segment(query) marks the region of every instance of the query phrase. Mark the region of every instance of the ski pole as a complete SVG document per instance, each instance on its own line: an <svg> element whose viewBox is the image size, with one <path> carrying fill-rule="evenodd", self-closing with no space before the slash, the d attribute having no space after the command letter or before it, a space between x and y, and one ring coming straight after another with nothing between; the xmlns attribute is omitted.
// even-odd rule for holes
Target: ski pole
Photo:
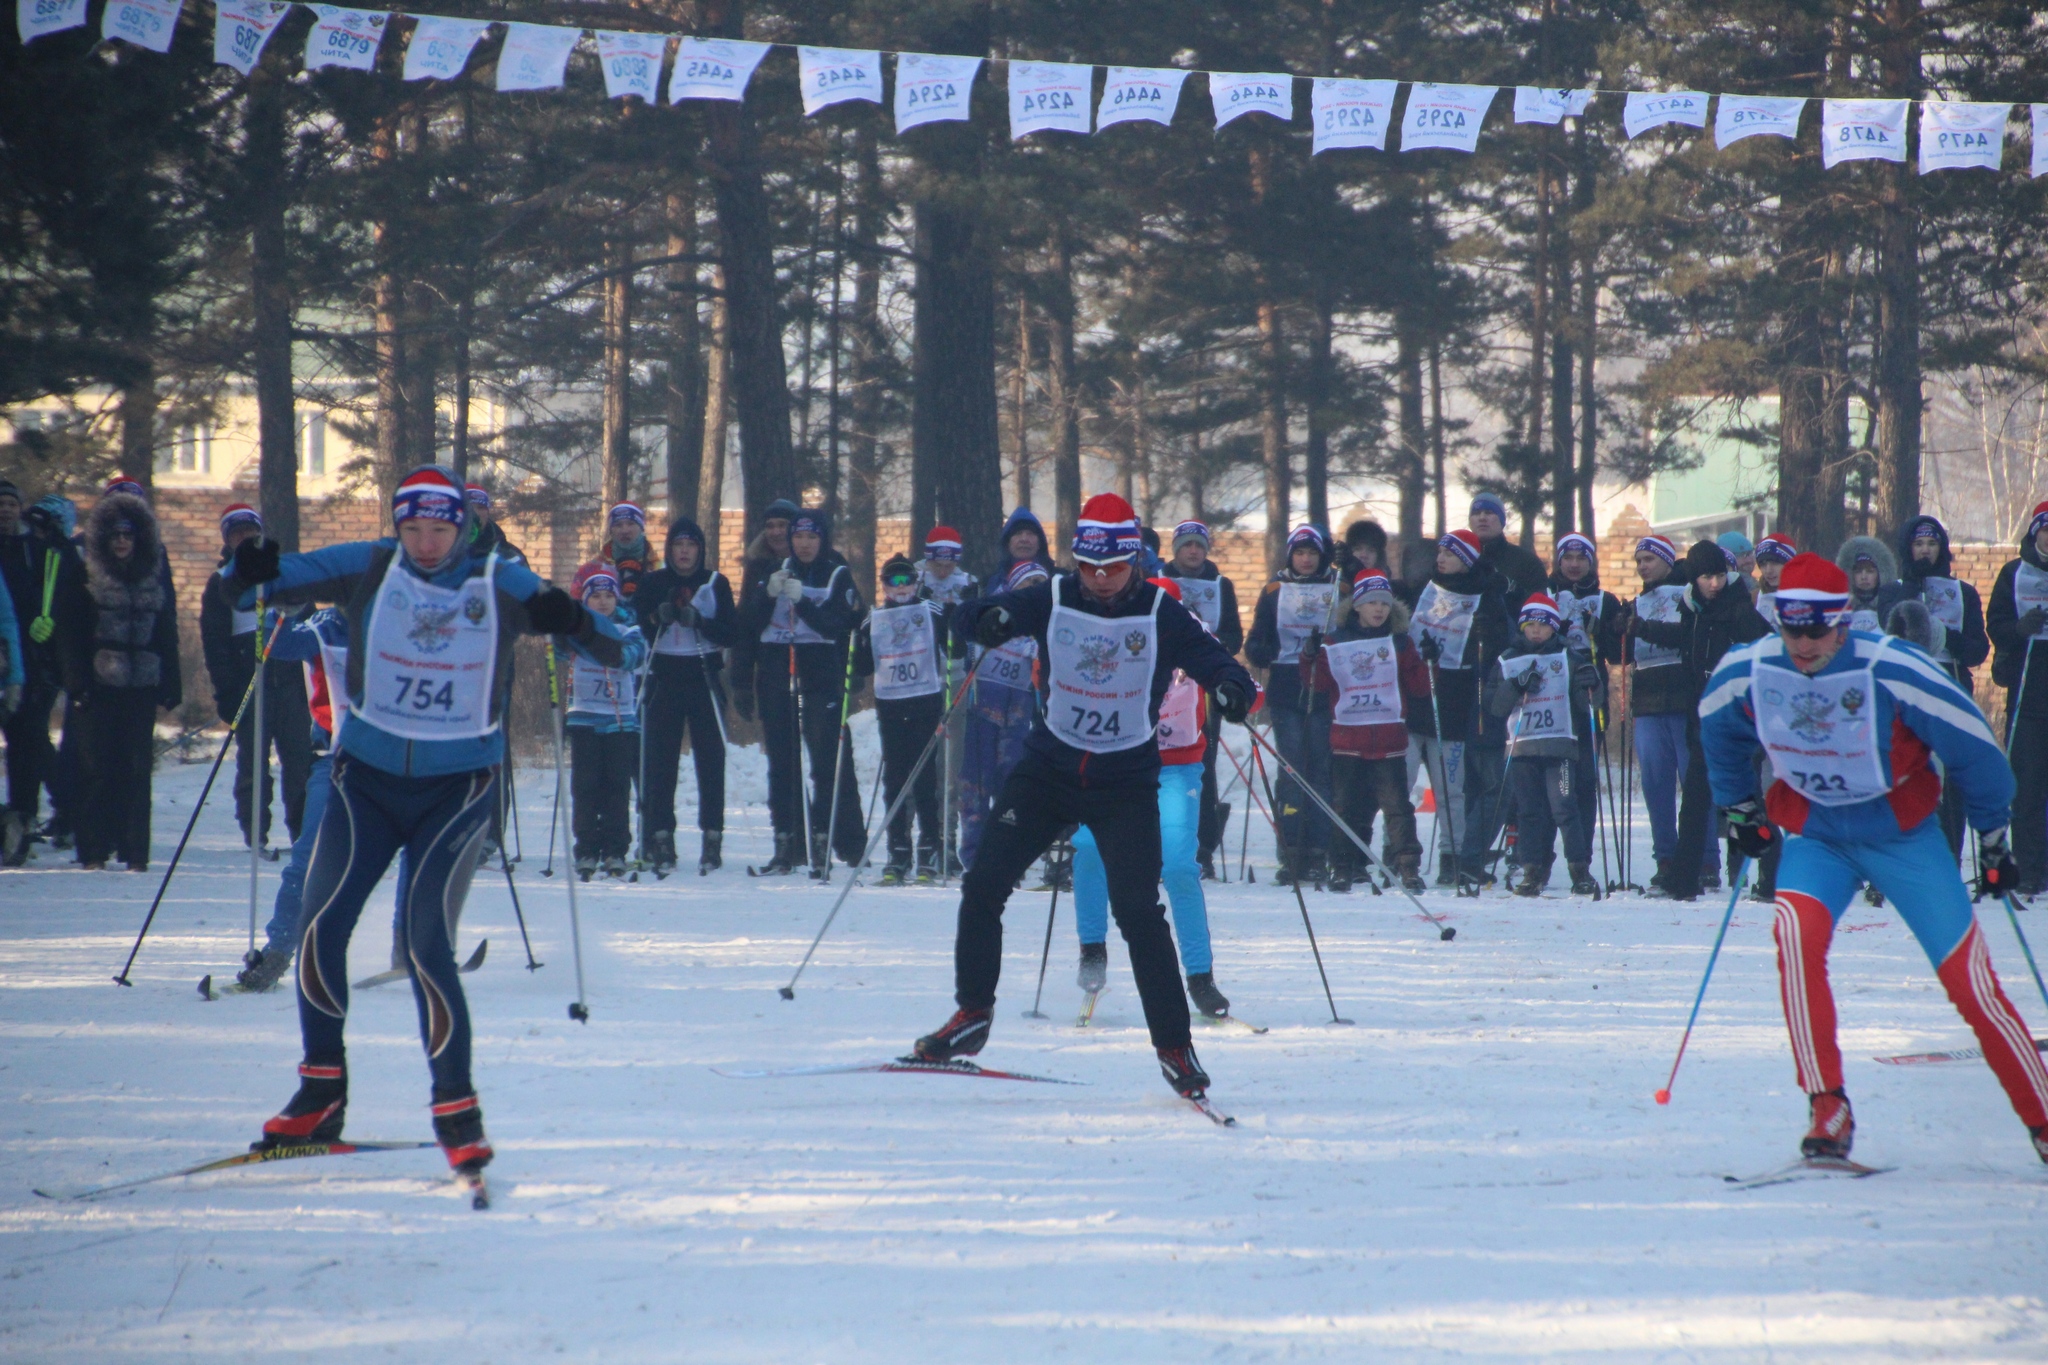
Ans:
<svg viewBox="0 0 2048 1365"><path fill-rule="evenodd" d="M1348 838L1372 866L1385 867L1384 863L1372 854L1365 840L1317 793L1303 781L1301 776L1267 738L1247 727L1255 746L1255 758L1259 748L1271 753L1276 761L1317 803L1335 827ZM1448 925L1443 917L1433 913L1412 893L1402 887L1401 893L1427 921L1439 927L1441 941L1450 941L1456 936L1456 929Z"/></svg>
<svg viewBox="0 0 2048 1365"><path fill-rule="evenodd" d="M252 677L232 719L178 844L160 882L134 944L122 969L112 980L120 986L133 986L128 975L164 898L170 881L176 870L231 745L235 742L240 722L251 703L256 687L256 679ZM272 629L272 644L283 623L281 618Z"/></svg>
<svg viewBox="0 0 2048 1365"><path fill-rule="evenodd" d="M555 803L559 814L565 746L555 642L550 636L546 648L551 726L556 767ZM589 1016L586 999L576 884L578 879L572 868L565 878L571 922L577 993L577 999L568 1006L568 1017L587 1024Z"/></svg>
<svg viewBox="0 0 2048 1365"><path fill-rule="evenodd" d="M805 782L806 736L804 732L802 702L796 663L795 646L792 642L788 647L788 690L794 736L796 779L796 802L803 842L803 855L815 876L816 862L813 840L811 796Z"/></svg>
<svg viewBox="0 0 2048 1365"><path fill-rule="evenodd" d="M841 798L841 786L844 765L850 748L850 698L854 651L854 633L850 631L847 639L845 672L842 692L841 723L835 733L835 752L826 844L821 873L816 873L820 879L829 883L832 875L832 862Z"/></svg>
<svg viewBox="0 0 2048 1365"><path fill-rule="evenodd" d="M1438 661L1429 660L1428 677L1434 742L1437 753L1437 764L1431 775L1432 788L1442 788L1437 793L1438 819L1444 826L1444 844L1451 858L1454 893L1463 891L1462 867L1455 820L1451 808L1456 803L1451 792L1448 770L1450 759L1447 741L1444 736L1438 699Z"/></svg>
<svg viewBox="0 0 2048 1365"><path fill-rule="evenodd" d="M913 791L918 777L936 750L949 718L968 692L964 685L941 719L895 798L890 802L881 824L870 829L861 856L855 866L855 871L840 893L789 982L777 990L782 1000L794 1000L796 984L853 888L860 883L859 869L867 864L876 839L893 821L897 812ZM972 681L975 669L970 667L966 680Z"/></svg>
<svg viewBox="0 0 2048 1365"><path fill-rule="evenodd" d="M250 848L248 942L245 965L253 965L256 957L255 938L258 914L261 856L268 837L269 795L266 789L268 775L263 678L267 652L261 627L267 595L260 585L256 591L256 610L258 625L252 640L255 649L253 730L254 759L249 807L249 826L246 833Z"/></svg>
<svg viewBox="0 0 2048 1365"><path fill-rule="evenodd" d="M2016 900L2012 893L2007 892L2000 896L2007 910L2012 927L2019 942L2028 965L2045 1004L2048 1004L2048 984L2044 984L2042 975L2028 941L2018 921Z"/></svg>
<svg viewBox="0 0 2048 1365"><path fill-rule="evenodd" d="M629 882L638 883L640 870L646 865L646 786L647 766L646 719L648 704L648 685L653 654L650 646L641 670L636 672L636 726L635 735L637 756L636 813L638 820L638 843Z"/></svg>
<svg viewBox="0 0 2048 1365"><path fill-rule="evenodd" d="M1346 1026L1352 1025L1354 1021L1339 1016L1307 910L1298 871L1292 883L1298 906L1331 1012L1333 1025ZM1264 769L1258 745L1257 734L1246 727L1254 737L1253 762L1266 789L1269 807L1275 804L1271 782ZM1276 842L1281 838L1278 822L1274 820Z"/></svg>
<svg viewBox="0 0 2048 1365"><path fill-rule="evenodd" d="M1595 782L1594 801L1595 822L1599 838L1602 864L1602 883L1611 887L1611 876L1608 854L1608 836L1607 825L1602 815L1600 773L1597 763L1590 762L1587 766L1588 777ZM1599 714L1596 710L1594 714L1595 736L1595 747L1604 753L1604 733L1599 726Z"/></svg>
<svg viewBox="0 0 2048 1365"><path fill-rule="evenodd" d="M523 840L520 831L516 786L516 763L508 733L506 743L506 754L505 772L507 781L506 792L506 803L509 809L511 828L517 850L508 861L518 862L523 860ZM503 830L501 821L501 847Z"/></svg>
<svg viewBox="0 0 2048 1365"><path fill-rule="evenodd" d="M532 971L537 970L544 964L535 959L510 865L502 840L499 846L501 866L515 913L527 959L527 970Z"/></svg>
<svg viewBox="0 0 2048 1365"><path fill-rule="evenodd" d="M1043 988L1049 964L1050 947L1054 930L1060 887L1059 879L1055 877L1052 881L1051 894L1039 976L1033 1007L1023 1015L1028 1018L1043 1019L1048 1017L1041 1010Z"/></svg>
<svg viewBox="0 0 2048 1365"><path fill-rule="evenodd" d="M546 861L541 875L545 878L552 877L552 858L554 849L556 825L562 801L562 773L559 756L555 768L555 783L551 804ZM550 643L548 652L550 704L552 710L555 690L552 643Z"/></svg>
<svg viewBox="0 0 2048 1365"><path fill-rule="evenodd" d="M1728 904L1716 935L1709 958L1665 1087L1655 1092L1654 1099L1658 1105L1668 1105L1671 1098L1671 1090L1700 1010L1706 990L1723 945L1742 886L1749 859L1744 856L1739 859L1733 878Z"/></svg>

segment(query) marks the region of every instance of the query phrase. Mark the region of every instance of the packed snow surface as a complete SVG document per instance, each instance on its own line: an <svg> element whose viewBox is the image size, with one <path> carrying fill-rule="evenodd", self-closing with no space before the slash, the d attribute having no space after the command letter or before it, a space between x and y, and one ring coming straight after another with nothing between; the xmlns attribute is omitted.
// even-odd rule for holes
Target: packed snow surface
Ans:
<svg viewBox="0 0 2048 1365"><path fill-rule="evenodd" d="M503 875L478 876L458 951L490 938L487 965L468 978L477 1080L494 1145L493 1210L471 1212L432 1149L281 1163L156 1184L96 1201L53 1202L30 1191L119 1180L239 1151L294 1088L299 1039L291 994L200 1000L199 976L230 979L246 943L248 861L217 789L125 990L113 984L205 769L161 771L153 873L81 872L48 849L26 870L1 874L0 1357L32 1361L265 1360L800 1362L1275 1360L1683 1361L2042 1360L2048 1352L2048 1175L1983 1064L1882 1067L1873 1056L1970 1044L1930 969L1890 910L1852 906L1832 954L1861 1158L1896 1172L1738 1191L1724 1183L1792 1158L1805 1120L1780 1017L1767 907L1741 902L1670 1107L1655 1106L1727 896L1678 907L1626 894L1598 903L1566 898L1425 896L1460 932L1447 944L1396 894L1307 894L1342 1027L1332 1023L1293 894L1271 885L1271 838L1251 840L1255 884L1239 881L1233 822L1229 883L1209 885L1219 985L1267 1034L1198 1030L1226 1131L1174 1098L1158 1076L1119 945L1094 1028L1078 1030L1071 906L1061 898L1042 1021L1029 1020L1049 895L1025 889L1011 901L1003 992L985 1064L1085 1082L1071 1087L892 1073L733 1080L712 1071L889 1058L949 1013L955 889L857 889L789 1002L777 998L839 888L746 875L769 851L758 754L735 753L725 870L695 877L694 812L683 812L683 874L581 889L590 1023L567 1018L574 980L560 845L545 879L550 773L522 771L518 887L541 971L528 972ZM351 1137L427 1138L427 1084L407 985L357 992L351 1006ZM1985 913L1996 964L2037 1034L2044 1019L2008 924ZM388 965L389 882L356 935L353 975ZM862 717L861 773L872 774L872 728ZM263 865L265 918L278 866Z"/></svg>

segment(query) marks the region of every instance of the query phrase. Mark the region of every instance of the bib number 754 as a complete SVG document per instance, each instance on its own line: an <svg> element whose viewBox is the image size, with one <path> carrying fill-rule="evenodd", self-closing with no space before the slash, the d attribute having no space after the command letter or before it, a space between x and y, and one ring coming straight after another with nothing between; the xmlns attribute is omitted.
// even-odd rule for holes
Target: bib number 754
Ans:
<svg viewBox="0 0 2048 1365"><path fill-rule="evenodd" d="M1113 711L1107 714L1081 707L1069 705L1068 709L1072 712L1072 720L1069 727L1071 733L1088 738L1111 737L1120 736L1120 714Z"/></svg>
<svg viewBox="0 0 2048 1365"><path fill-rule="evenodd" d="M398 707L407 707L420 712L437 708L445 712L452 712L453 700L453 680L443 681L437 690L432 680L400 675L396 680L400 685L393 704Z"/></svg>

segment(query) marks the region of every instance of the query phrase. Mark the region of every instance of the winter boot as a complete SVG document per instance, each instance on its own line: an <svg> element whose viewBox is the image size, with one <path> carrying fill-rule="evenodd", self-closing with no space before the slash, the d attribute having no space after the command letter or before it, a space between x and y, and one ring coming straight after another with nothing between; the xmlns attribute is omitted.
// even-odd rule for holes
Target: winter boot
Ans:
<svg viewBox="0 0 2048 1365"><path fill-rule="evenodd" d="M1210 1082L1197 1057L1192 1043L1181 1047L1155 1049L1165 1079L1182 1097L1195 1098L1204 1096Z"/></svg>
<svg viewBox="0 0 2048 1365"><path fill-rule="evenodd" d="M264 1123L261 1140L251 1145L251 1151L264 1151L279 1147L338 1141L343 1130L347 1095L345 1066L340 1064L324 1065L302 1063L299 1067L300 1083L298 1091L280 1113Z"/></svg>
<svg viewBox="0 0 2048 1365"><path fill-rule="evenodd" d="M18 811L10 809L0 813L0 867L19 867L25 865L30 851L30 839L27 819Z"/></svg>
<svg viewBox="0 0 2048 1365"><path fill-rule="evenodd" d="M920 1061L943 1062L980 1053L987 1040L992 1020L992 1011L959 1009L937 1030L916 1040L912 1051Z"/></svg>
<svg viewBox="0 0 2048 1365"><path fill-rule="evenodd" d="M1306 883L1320 889L1326 886L1329 876L1327 863L1324 855L1312 852L1307 858L1303 869L1303 873Z"/></svg>
<svg viewBox="0 0 2048 1365"><path fill-rule="evenodd" d="M603 871L606 876L615 879L623 878L626 871L625 861L622 855L615 854L606 856L603 860Z"/></svg>
<svg viewBox="0 0 2048 1365"><path fill-rule="evenodd" d="M575 871L580 880L586 882L590 881L599 868L598 859L593 855L578 855L575 861Z"/></svg>
<svg viewBox="0 0 2048 1365"><path fill-rule="evenodd" d="M1215 985L1212 972L1192 973L1186 979L1189 996L1200 1012L1212 1018L1225 1018L1229 1011L1229 1001Z"/></svg>
<svg viewBox="0 0 2048 1365"><path fill-rule="evenodd" d="M1429 887L1419 873L1420 859L1415 855L1405 855L1398 860L1396 869L1403 889L1412 894L1424 893Z"/></svg>
<svg viewBox="0 0 2048 1365"><path fill-rule="evenodd" d="M1873 885L1866 885L1862 893L1864 901L1872 907L1880 907L1884 905L1885 899L1882 893Z"/></svg>
<svg viewBox="0 0 2048 1365"><path fill-rule="evenodd" d="M832 864L831 855L825 834L813 833L810 840L810 865L814 876L821 881L829 878Z"/></svg>
<svg viewBox="0 0 2048 1365"><path fill-rule="evenodd" d="M648 847L643 848L644 858L651 866L657 878L663 879L675 871L677 862L674 833L670 831L655 834L647 840Z"/></svg>
<svg viewBox="0 0 2048 1365"><path fill-rule="evenodd" d="M1213 853L1200 855L1198 859L1199 880L1210 881L1218 880Z"/></svg>
<svg viewBox="0 0 2048 1365"><path fill-rule="evenodd" d="M1333 861L1324 884L1326 889L1333 893L1349 893L1357 879L1354 869L1344 863Z"/></svg>
<svg viewBox="0 0 2048 1365"><path fill-rule="evenodd" d="M769 862L759 870L763 875L791 873L797 869L799 855L799 836L791 833L778 832L774 836L774 850Z"/></svg>
<svg viewBox="0 0 2048 1365"><path fill-rule="evenodd" d="M1540 897L1549 880L1550 868L1546 866L1530 866L1522 868L1519 882L1511 881L1513 892L1518 896L1530 898Z"/></svg>
<svg viewBox="0 0 2048 1365"><path fill-rule="evenodd" d="M1837 1089L1812 1095L1810 1099L1811 1125L1800 1145L1804 1157L1847 1158L1853 1144L1854 1122L1850 1101L1843 1090Z"/></svg>
<svg viewBox="0 0 2048 1365"><path fill-rule="evenodd" d="M908 850L891 850L887 863L879 879L879 885L886 887L902 886L908 878L910 869L910 854Z"/></svg>
<svg viewBox="0 0 2048 1365"><path fill-rule="evenodd" d="M237 982L246 992L261 992L273 989L290 965L293 957L293 948L287 944L267 944L264 948L253 952L248 963L237 975Z"/></svg>
<svg viewBox="0 0 2048 1365"><path fill-rule="evenodd" d="M1085 944L1080 945L1080 961L1076 983L1083 992L1091 995L1100 993L1106 986L1107 955L1105 943Z"/></svg>
<svg viewBox="0 0 2048 1365"><path fill-rule="evenodd" d="M722 831L704 831L701 836L701 848L698 870L700 877L722 867Z"/></svg>
<svg viewBox="0 0 2048 1365"><path fill-rule="evenodd" d="M1456 855L1443 851L1439 856L1439 872L1435 884L1439 887L1455 887L1458 883L1457 864Z"/></svg>
<svg viewBox="0 0 2048 1365"><path fill-rule="evenodd" d="M1598 883L1591 876L1589 863L1568 864L1571 880L1571 890L1573 895L1590 897L1596 900L1600 898L1600 889Z"/></svg>
<svg viewBox="0 0 2048 1365"><path fill-rule="evenodd" d="M1709 856L1702 859L1700 878L1701 890L1719 890L1722 886L1718 857Z"/></svg>
<svg viewBox="0 0 2048 1365"><path fill-rule="evenodd" d="M937 857L937 850L925 849L920 852L916 867L914 882L920 886L930 886L936 884L939 879Z"/></svg>
<svg viewBox="0 0 2048 1365"><path fill-rule="evenodd" d="M1747 898L1753 902L1763 904L1773 904L1775 900L1774 891L1760 883L1753 883Z"/></svg>
<svg viewBox="0 0 2048 1365"><path fill-rule="evenodd" d="M494 1153L485 1134L478 1098L473 1094L445 1099L437 1093L431 1108L434 1131L452 1170L473 1175L491 1162Z"/></svg>
<svg viewBox="0 0 2048 1365"><path fill-rule="evenodd" d="M1645 890L1645 898L1654 900L1672 898L1668 888L1669 860L1658 860L1656 872L1651 878Z"/></svg>

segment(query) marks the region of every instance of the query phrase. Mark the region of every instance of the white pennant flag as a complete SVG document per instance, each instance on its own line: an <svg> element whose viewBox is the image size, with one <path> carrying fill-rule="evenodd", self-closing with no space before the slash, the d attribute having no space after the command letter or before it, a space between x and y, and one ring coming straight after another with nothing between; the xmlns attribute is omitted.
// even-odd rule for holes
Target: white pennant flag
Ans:
<svg viewBox="0 0 2048 1365"><path fill-rule="evenodd" d="M2037 178L2048 173L2048 104L2036 103L2030 106L2032 139L2030 167L2030 177Z"/></svg>
<svg viewBox="0 0 2048 1365"><path fill-rule="evenodd" d="M1559 124L1565 117L1582 117L1596 92L1592 89L1516 87L1513 115L1515 123Z"/></svg>
<svg viewBox="0 0 2048 1365"><path fill-rule="evenodd" d="M1874 159L1905 163L1907 100L1856 100L1828 99L1823 101L1823 162L1826 169L1851 160Z"/></svg>
<svg viewBox="0 0 2048 1365"><path fill-rule="evenodd" d="M742 101L751 77L770 49L770 44L737 40L684 37L679 40L675 64L670 77L668 97L671 104L687 99Z"/></svg>
<svg viewBox="0 0 2048 1365"><path fill-rule="evenodd" d="M581 29L523 23L508 23L506 37L498 59L496 89L501 92L556 89L563 86L568 58L583 34Z"/></svg>
<svg viewBox="0 0 2048 1365"><path fill-rule="evenodd" d="M873 51L810 47L799 47L799 63L804 112L807 117L832 104L852 100L881 103L883 88L880 53Z"/></svg>
<svg viewBox="0 0 2048 1365"><path fill-rule="evenodd" d="M1164 125L1171 124L1187 71L1175 68L1144 68L1112 66L1107 68L1105 87L1097 110L1096 123L1097 131L1119 123L1134 121L1149 121Z"/></svg>
<svg viewBox="0 0 2048 1365"><path fill-rule="evenodd" d="M1470 153L1475 151L1483 120L1497 92L1498 86L1412 83L1402 123L1401 151L1406 152L1430 149L1446 149Z"/></svg>
<svg viewBox="0 0 2048 1365"><path fill-rule="evenodd" d="M1014 61L1009 64L1008 86L1011 134L1014 141L1041 130L1086 134L1090 132L1092 77L1091 65Z"/></svg>
<svg viewBox="0 0 2048 1365"><path fill-rule="evenodd" d="M25 44L38 37L86 25L88 0L17 0L17 22L21 42Z"/></svg>
<svg viewBox="0 0 2048 1365"><path fill-rule="evenodd" d="M430 79L453 80L460 77L476 44L490 25L485 21L422 15L417 17L417 24L407 46L402 78L406 81Z"/></svg>
<svg viewBox="0 0 2048 1365"><path fill-rule="evenodd" d="M1239 117L1253 113L1264 113L1285 123L1291 121L1293 110L1293 77L1287 73L1239 73L1209 72L1208 78L1216 125L1219 129Z"/></svg>
<svg viewBox="0 0 2048 1365"><path fill-rule="evenodd" d="M931 122L968 120L971 115L971 99L974 80L981 63L981 58L902 52L897 56L894 113L897 134Z"/></svg>
<svg viewBox="0 0 2048 1365"><path fill-rule="evenodd" d="M1654 93L1632 92L1627 95L1623 115L1624 132L1631 140L1656 127L1671 124L1702 128L1706 125L1709 94L1697 91L1675 91Z"/></svg>
<svg viewBox="0 0 2048 1365"><path fill-rule="evenodd" d="M1312 83L1312 112L1313 138L1312 155L1335 149L1364 148L1384 151L1398 82L1391 80L1362 80L1318 77Z"/></svg>
<svg viewBox="0 0 2048 1365"><path fill-rule="evenodd" d="M1724 148L1739 140L1762 134L1795 139L1806 99L1802 97L1757 97L1720 94L1716 110L1715 131L1717 148Z"/></svg>
<svg viewBox="0 0 2048 1365"><path fill-rule="evenodd" d="M214 53L216 63L230 66L246 77L250 74L272 35L292 7L288 0L219 0L216 9Z"/></svg>
<svg viewBox="0 0 2048 1365"><path fill-rule="evenodd" d="M182 5L182 0L109 0L103 13L102 40L119 39L154 52L163 53L169 50Z"/></svg>
<svg viewBox="0 0 2048 1365"><path fill-rule="evenodd" d="M1942 170L1971 168L2000 169L2006 128L2012 106L2008 103L1954 102L1927 101L1921 107L1919 174Z"/></svg>
<svg viewBox="0 0 2048 1365"><path fill-rule="evenodd" d="M594 31L608 98L638 97L650 105L658 102L660 78L669 35L639 32Z"/></svg>
<svg viewBox="0 0 2048 1365"><path fill-rule="evenodd" d="M368 72L373 68L379 44L391 15L386 11L363 10L322 4L313 6L316 19L306 41L304 68L309 71L329 66Z"/></svg>

